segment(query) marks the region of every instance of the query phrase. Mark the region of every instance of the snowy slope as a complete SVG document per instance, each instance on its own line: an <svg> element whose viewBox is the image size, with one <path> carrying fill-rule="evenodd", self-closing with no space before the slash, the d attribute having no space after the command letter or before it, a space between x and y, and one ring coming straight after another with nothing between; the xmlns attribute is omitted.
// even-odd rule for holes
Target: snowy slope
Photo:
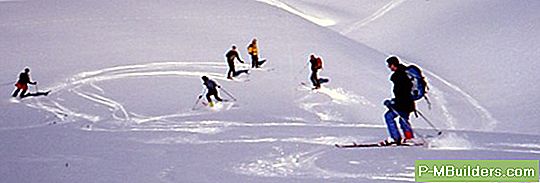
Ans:
<svg viewBox="0 0 540 183"><path fill-rule="evenodd" d="M156 2L126 1L10 1L0 2L0 52L2 65L0 75L5 84L0 87L5 97L1 100L0 127L0 182L333 182L414 181L412 168L416 159L451 159L456 158L479 159L539 159L538 136L488 133L499 125L490 117L491 113L444 79L433 79L432 110L426 113L443 129L452 129L439 138L433 139L430 147L341 150L333 148L333 143L378 141L386 136L382 115L385 109L380 103L391 96L388 70L383 62L387 55L304 18L321 15L284 11L279 2L239 1L160 1ZM225 80L226 66L223 55L232 43L239 46L243 59L249 61L245 48L253 36L259 38L261 55L270 61L261 69L255 69L233 81ZM220 104L212 109L193 104L202 90L200 78L204 74L218 82L239 100ZM32 78L39 81L39 89L54 91L47 97L10 100L8 94L13 90L12 81L25 66L32 68ZM317 92L299 84L308 81L309 73L305 66L310 53L321 55L325 62L321 75L332 80ZM425 123L416 118L413 123L420 134L434 134ZM373 3L368 10L375 9L384 3ZM238 68L247 69L248 64L237 64ZM472 129L489 132L471 132L464 129ZM426 112L425 102L418 105ZM223 98L232 98L221 91ZM492 141L502 135L504 140ZM347 12L356 13L351 7Z"/></svg>
<svg viewBox="0 0 540 183"><path fill-rule="evenodd" d="M491 121L496 124L492 130L516 133L525 133L536 134L538 114L538 86L530 84L539 78L535 76L534 67L529 67L539 56L538 20L540 16L536 11L540 5L537 1L422 1L407 1L401 0L379 1L381 4L349 2L332 3L325 1L295 0L283 0L298 9L311 13L321 14L336 21L330 28L350 38L366 44L382 52L396 54L409 61L417 63L460 90L483 109L490 114ZM351 7L355 7L359 11L351 11ZM438 81L432 75L432 80Z"/></svg>
<svg viewBox="0 0 540 183"><path fill-rule="evenodd" d="M253 17L242 14L232 16L226 9L220 14L214 10L210 13L200 12L194 15L174 15L169 13L186 12L190 9L204 9L204 3L174 8L168 5L156 5L160 12L149 8L131 12L123 10L115 11L122 5L92 3L88 5L64 5L72 6L43 12L40 18L45 19L47 12L62 14L62 10L67 11L65 16L80 16L70 19L52 20L53 24L35 25L18 24L14 25L7 23L4 27L19 26L16 34L43 29L45 35L38 39L64 40L66 44L43 45L48 41L36 41L34 49L50 49L55 51L37 51L45 56L38 58L31 54L7 56L6 60L24 60L20 62L9 62L8 68L21 68L27 65L37 70L32 75L40 81L42 88L55 90L51 97L41 99L28 105L49 111L61 116L68 112L69 116L96 122L114 118L131 119L131 114L147 116L169 116L176 113L191 113L192 104L200 93L200 75L209 74L222 83L224 87L239 97L241 107L228 113L209 113L219 119L267 121L286 118L313 121L357 121L379 124L379 116L358 114L381 114L384 109L377 104L388 95L387 91L386 72L376 60L382 60L385 56L328 30L318 30L317 26L292 16L282 20L274 18L278 15L264 11L277 11L271 7L265 9L263 4L252 2L257 11ZM222 55L233 43L238 44L244 54L245 45L254 35L261 40L262 56L268 59L268 72L256 70L251 73L249 82L233 82L223 81L226 68ZM309 70L304 67L311 52L322 55L326 61L322 76L332 76L332 83L322 91L323 95L313 95L298 84L307 80ZM78 29L82 23L86 28L64 33L62 39L54 39L56 34L67 27L71 29ZM68 13L76 6L97 6L72 15ZM157 104L161 101L169 101L154 112L146 107ZM143 82L144 86L127 84L120 89L118 84ZM5 73L7 79L18 74L17 70ZM364 86L368 81L378 84L353 90L357 86ZM239 26L248 21L260 21L260 24ZM34 42L23 36L13 41ZM225 28L217 32L205 33L215 27ZM360 65L358 58L373 64ZM20 22L21 16L7 22ZM42 77L47 73L59 73L49 77ZM275 32L286 32L278 36L274 36ZM90 40L75 41L79 37ZM42 66L41 62L47 62L48 67ZM147 96L148 100L135 100ZM11 48L4 51L15 50L23 48ZM98 11L97 17L89 16ZM345 77L360 78L364 79L345 79ZM352 50L367 50L360 53ZM96 104L98 107L86 108ZM336 41L340 44L328 44ZM327 105L342 109L337 110ZM201 20L209 22L200 24ZM6 92L12 88L5 87ZM109 109L114 111L111 116ZM359 109L366 112L358 113Z"/></svg>

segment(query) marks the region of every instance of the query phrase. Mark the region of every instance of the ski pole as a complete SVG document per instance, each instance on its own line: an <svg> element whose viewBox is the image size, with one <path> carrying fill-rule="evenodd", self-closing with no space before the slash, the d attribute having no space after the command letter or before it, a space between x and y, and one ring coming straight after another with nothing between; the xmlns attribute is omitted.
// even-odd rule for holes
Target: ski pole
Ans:
<svg viewBox="0 0 540 183"><path fill-rule="evenodd" d="M422 114L424 113L421 113L418 109L417 111L418 113L425 121L426 122L435 130L436 130L438 135L441 135L442 133L442 131L435 127L431 121Z"/></svg>
<svg viewBox="0 0 540 183"><path fill-rule="evenodd" d="M198 97L194 105L193 104L192 110L195 110L195 108L199 102L206 90L203 90L203 91Z"/></svg>
<svg viewBox="0 0 540 183"><path fill-rule="evenodd" d="M423 141L425 141L424 137L425 137L424 135L420 133L415 130L412 130L412 128L408 122L410 121L404 119L394 108L388 105L387 107L402 120L406 123L403 123L410 129L411 129L413 133L420 137Z"/></svg>
<svg viewBox="0 0 540 183"><path fill-rule="evenodd" d="M303 66L302 70L301 70L297 73L302 73L307 67L307 66L309 63L310 62L305 62L307 63Z"/></svg>
<svg viewBox="0 0 540 183"><path fill-rule="evenodd" d="M302 73L306 68L309 62L306 62L306 63L301 70L297 72L293 78L294 78L295 81L301 73L302 75Z"/></svg>
<svg viewBox="0 0 540 183"><path fill-rule="evenodd" d="M196 105L198 104L203 95L201 95L203 94L199 95L194 105L193 104L192 110L195 110Z"/></svg>
<svg viewBox="0 0 540 183"><path fill-rule="evenodd" d="M238 100L230 93L222 87L220 87L221 90L232 99L234 100L232 101L234 101Z"/></svg>
<svg viewBox="0 0 540 183"><path fill-rule="evenodd" d="M391 111L392 109L392 112L399 116L400 119L404 121L408 121L406 120L400 115L399 114L393 107L389 106L387 106ZM437 135L441 135L442 133L443 132L437 129L433 126L432 127L437 131ZM414 133L422 137L423 137L423 135L419 133L414 130L413 129L413 134ZM407 123L404 125L407 125L411 130L412 128L409 126L411 125ZM423 116L422 113L421 116ZM428 118L423 118L426 119ZM430 125L432 125L431 123Z"/></svg>

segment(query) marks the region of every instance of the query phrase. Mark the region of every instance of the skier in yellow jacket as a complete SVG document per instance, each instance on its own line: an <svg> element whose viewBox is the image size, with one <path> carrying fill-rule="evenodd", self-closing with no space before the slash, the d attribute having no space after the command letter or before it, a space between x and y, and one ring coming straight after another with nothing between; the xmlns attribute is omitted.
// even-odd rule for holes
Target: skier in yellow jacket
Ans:
<svg viewBox="0 0 540 183"><path fill-rule="evenodd" d="M258 52L257 40L258 39L254 38L251 43L248 47L248 52L251 56L252 64L252 68L258 68L260 67L259 63Z"/></svg>

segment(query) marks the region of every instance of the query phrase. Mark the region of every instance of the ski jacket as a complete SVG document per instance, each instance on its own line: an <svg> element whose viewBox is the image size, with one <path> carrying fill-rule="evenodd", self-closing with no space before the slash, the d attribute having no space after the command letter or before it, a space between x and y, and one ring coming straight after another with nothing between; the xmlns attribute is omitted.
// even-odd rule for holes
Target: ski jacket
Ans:
<svg viewBox="0 0 540 183"><path fill-rule="evenodd" d="M405 73L406 68L403 64L399 64L397 70L391 75L390 79L393 83L393 91L395 104L394 106L397 111L404 112L411 112L415 110L415 105L411 95L412 83L409 78L406 72Z"/></svg>
<svg viewBox="0 0 540 183"><path fill-rule="evenodd" d="M32 83L30 80L29 74L24 72L19 75L19 79L15 85L18 89L26 90L28 89L28 85L27 85L28 83L32 84Z"/></svg>
<svg viewBox="0 0 540 183"><path fill-rule="evenodd" d="M207 79L207 81L203 83L207 88L209 91L212 90L216 90L217 85L218 86L214 81L209 79L208 81Z"/></svg>
<svg viewBox="0 0 540 183"><path fill-rule="evenodd" d="M322 61L320 57L319 57L312 59L310 57L311 69L313 71L317 71L317 70L322 68Z"/></svg>
<svg viewBox="0 0 540 183"><path fill-rule="evenodd" d="M227 61L229 65L234 64L234 60L235 58L241 62L243 62L240 58L238 52L234 50L230 50L229 53L228 51L226 55L225 55L227 59Z"/></svg>
<svg viewBox="0 0 540 183"><path fill-rule="evenodd" d="M258 49L256 44L250 44L248 48L248 53L253 56L259 55L258 54Z"/></svg>
<svg viewBox="0 0 540 183"><path fill-rule="evenodd" d="M17 83L24 84L33 83L30 80L30 78L28 74L23 72L23 74L22 72L19 76L19 81L18 79Z"/></svg>

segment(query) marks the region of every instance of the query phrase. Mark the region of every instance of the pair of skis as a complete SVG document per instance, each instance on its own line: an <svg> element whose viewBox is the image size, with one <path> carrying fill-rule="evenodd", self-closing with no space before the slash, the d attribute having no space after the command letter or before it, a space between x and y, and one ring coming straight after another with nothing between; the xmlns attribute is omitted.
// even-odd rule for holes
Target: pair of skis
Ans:
<svg viewBox="0 0 540 183"><path fill-rule="evenodd" d="M380 142L376 143L361 143L343 144L336 144L334 145L338 148L355 148L374 147L390 147L409 146L424 146L425 144L424 142L408 143L403 143L399 144L393 143L387 143Z"/></svg>
<svg viewBox="0 0 540 183"><path fill-rule="evenodd" d="M398 144L395 142L391 142L389 143L384 141L372 143L356 143L354 142L350 144L335 144L335 147L340 148L353 148L374 147L390 147L411 146L426 146L428 145L428 141L426 140L430 139L435 138L443 134L441 130L440 132L433 136L431 135L422 136L419 138L414 140L410 140L403 143Z"/></svg>
<svg viewBox="0 0 540 183"><path fill-rule="evenodd" d="M208 102L203 101L199 102L204 106L213 107L211 106L210 106ZM221 100L223 101L217 101L213 103L221 102L223 103L227 102L231 102L231 100L225 99Z"/></svg>

